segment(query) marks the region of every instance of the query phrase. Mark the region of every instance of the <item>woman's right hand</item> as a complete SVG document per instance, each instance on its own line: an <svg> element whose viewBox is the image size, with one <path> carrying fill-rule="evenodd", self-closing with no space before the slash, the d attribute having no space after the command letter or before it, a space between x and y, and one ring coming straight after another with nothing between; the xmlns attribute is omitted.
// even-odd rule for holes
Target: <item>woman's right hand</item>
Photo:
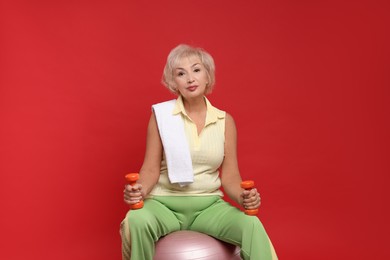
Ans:
<svg viewBox="0 0 390 260"><path fill-rule="evenodd" d="M133 185L127 184L125 185L124 194L124 202L130 205L136 204L137 203L142 200L143 200L142 189L142 185L137 183L132 186Z"/></svg>

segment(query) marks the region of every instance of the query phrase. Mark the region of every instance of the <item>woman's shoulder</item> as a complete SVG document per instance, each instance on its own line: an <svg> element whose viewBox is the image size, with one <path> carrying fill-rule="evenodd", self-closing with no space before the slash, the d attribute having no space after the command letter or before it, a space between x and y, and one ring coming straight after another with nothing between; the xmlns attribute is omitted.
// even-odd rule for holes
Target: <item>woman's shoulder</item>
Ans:
<svg viewBox="0 0 390 260"><path fill-rule="evenodd" d="M233 117L230 113L226 112L225 113L225 118L226 124L228 124L235 125L235 121Z"/></svg>

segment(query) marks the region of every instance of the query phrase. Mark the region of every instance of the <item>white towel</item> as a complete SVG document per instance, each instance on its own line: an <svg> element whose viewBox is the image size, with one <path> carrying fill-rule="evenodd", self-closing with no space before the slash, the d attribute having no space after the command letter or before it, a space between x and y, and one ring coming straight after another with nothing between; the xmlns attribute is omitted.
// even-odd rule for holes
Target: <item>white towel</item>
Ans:
<svg viewBox="0 0 390 260"><path fill-rule="evenodd" d="M184 124L180 113L174 116L172 113L176 103L176 100L172 100L153 105L152 107L154 111L156 118L160 135L165 153L168 171L168 176L171 183L177 183L182 187L192 183L194 178L193 173L192 162L189 147L184 130Z"/></svg>

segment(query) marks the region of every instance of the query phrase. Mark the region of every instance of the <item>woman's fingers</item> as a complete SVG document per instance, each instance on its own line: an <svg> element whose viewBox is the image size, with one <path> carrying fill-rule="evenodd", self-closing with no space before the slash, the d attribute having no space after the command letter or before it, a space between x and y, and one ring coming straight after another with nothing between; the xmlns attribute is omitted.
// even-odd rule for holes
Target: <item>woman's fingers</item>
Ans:
<svg viewBox="0 0 390 260"><path fill-rule="evenodd" d="M133 204L137 203L143 199L142 197L141 188L142 190L142 185L138 184L136 184L132 186L128 184L126 184L123 193L124 191L124 199L125 203L129 204Z"/></svg>
<svg viewBox="0 0 390 260"><path fill-rule="evenodd" d="M243 202L243 206L247 209L254 209L259 207L261 203L261 198L256 188L255 188L248 191L244 191L243 193L244 197Z"/></svg>

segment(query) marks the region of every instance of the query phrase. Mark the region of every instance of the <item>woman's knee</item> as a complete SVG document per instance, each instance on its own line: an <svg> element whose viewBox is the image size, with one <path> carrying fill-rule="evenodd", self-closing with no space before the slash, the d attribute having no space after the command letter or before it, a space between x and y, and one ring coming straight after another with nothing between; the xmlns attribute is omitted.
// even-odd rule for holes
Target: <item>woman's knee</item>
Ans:
<svg viewBox="0 0 390 260"><path fill-rule="evenodd" d="M135 229L145 229L148 225L149 227L152 221L153 223L153 218L155 218L146 212L145 211L141 213L140 211L132 210L128 212L124 220L122 220L126 223L127 223L128 228Z"/></svg>
<svg viewBox="0 0 390 260"><path fill-rule="evenodd" d="M248 231L250 232L258 230L257 231L265 230L264 229L263 225L261 222L258 218L254 216L250 216L244 215L237 223L241 226L241 230L245 232Z"/></svg>

